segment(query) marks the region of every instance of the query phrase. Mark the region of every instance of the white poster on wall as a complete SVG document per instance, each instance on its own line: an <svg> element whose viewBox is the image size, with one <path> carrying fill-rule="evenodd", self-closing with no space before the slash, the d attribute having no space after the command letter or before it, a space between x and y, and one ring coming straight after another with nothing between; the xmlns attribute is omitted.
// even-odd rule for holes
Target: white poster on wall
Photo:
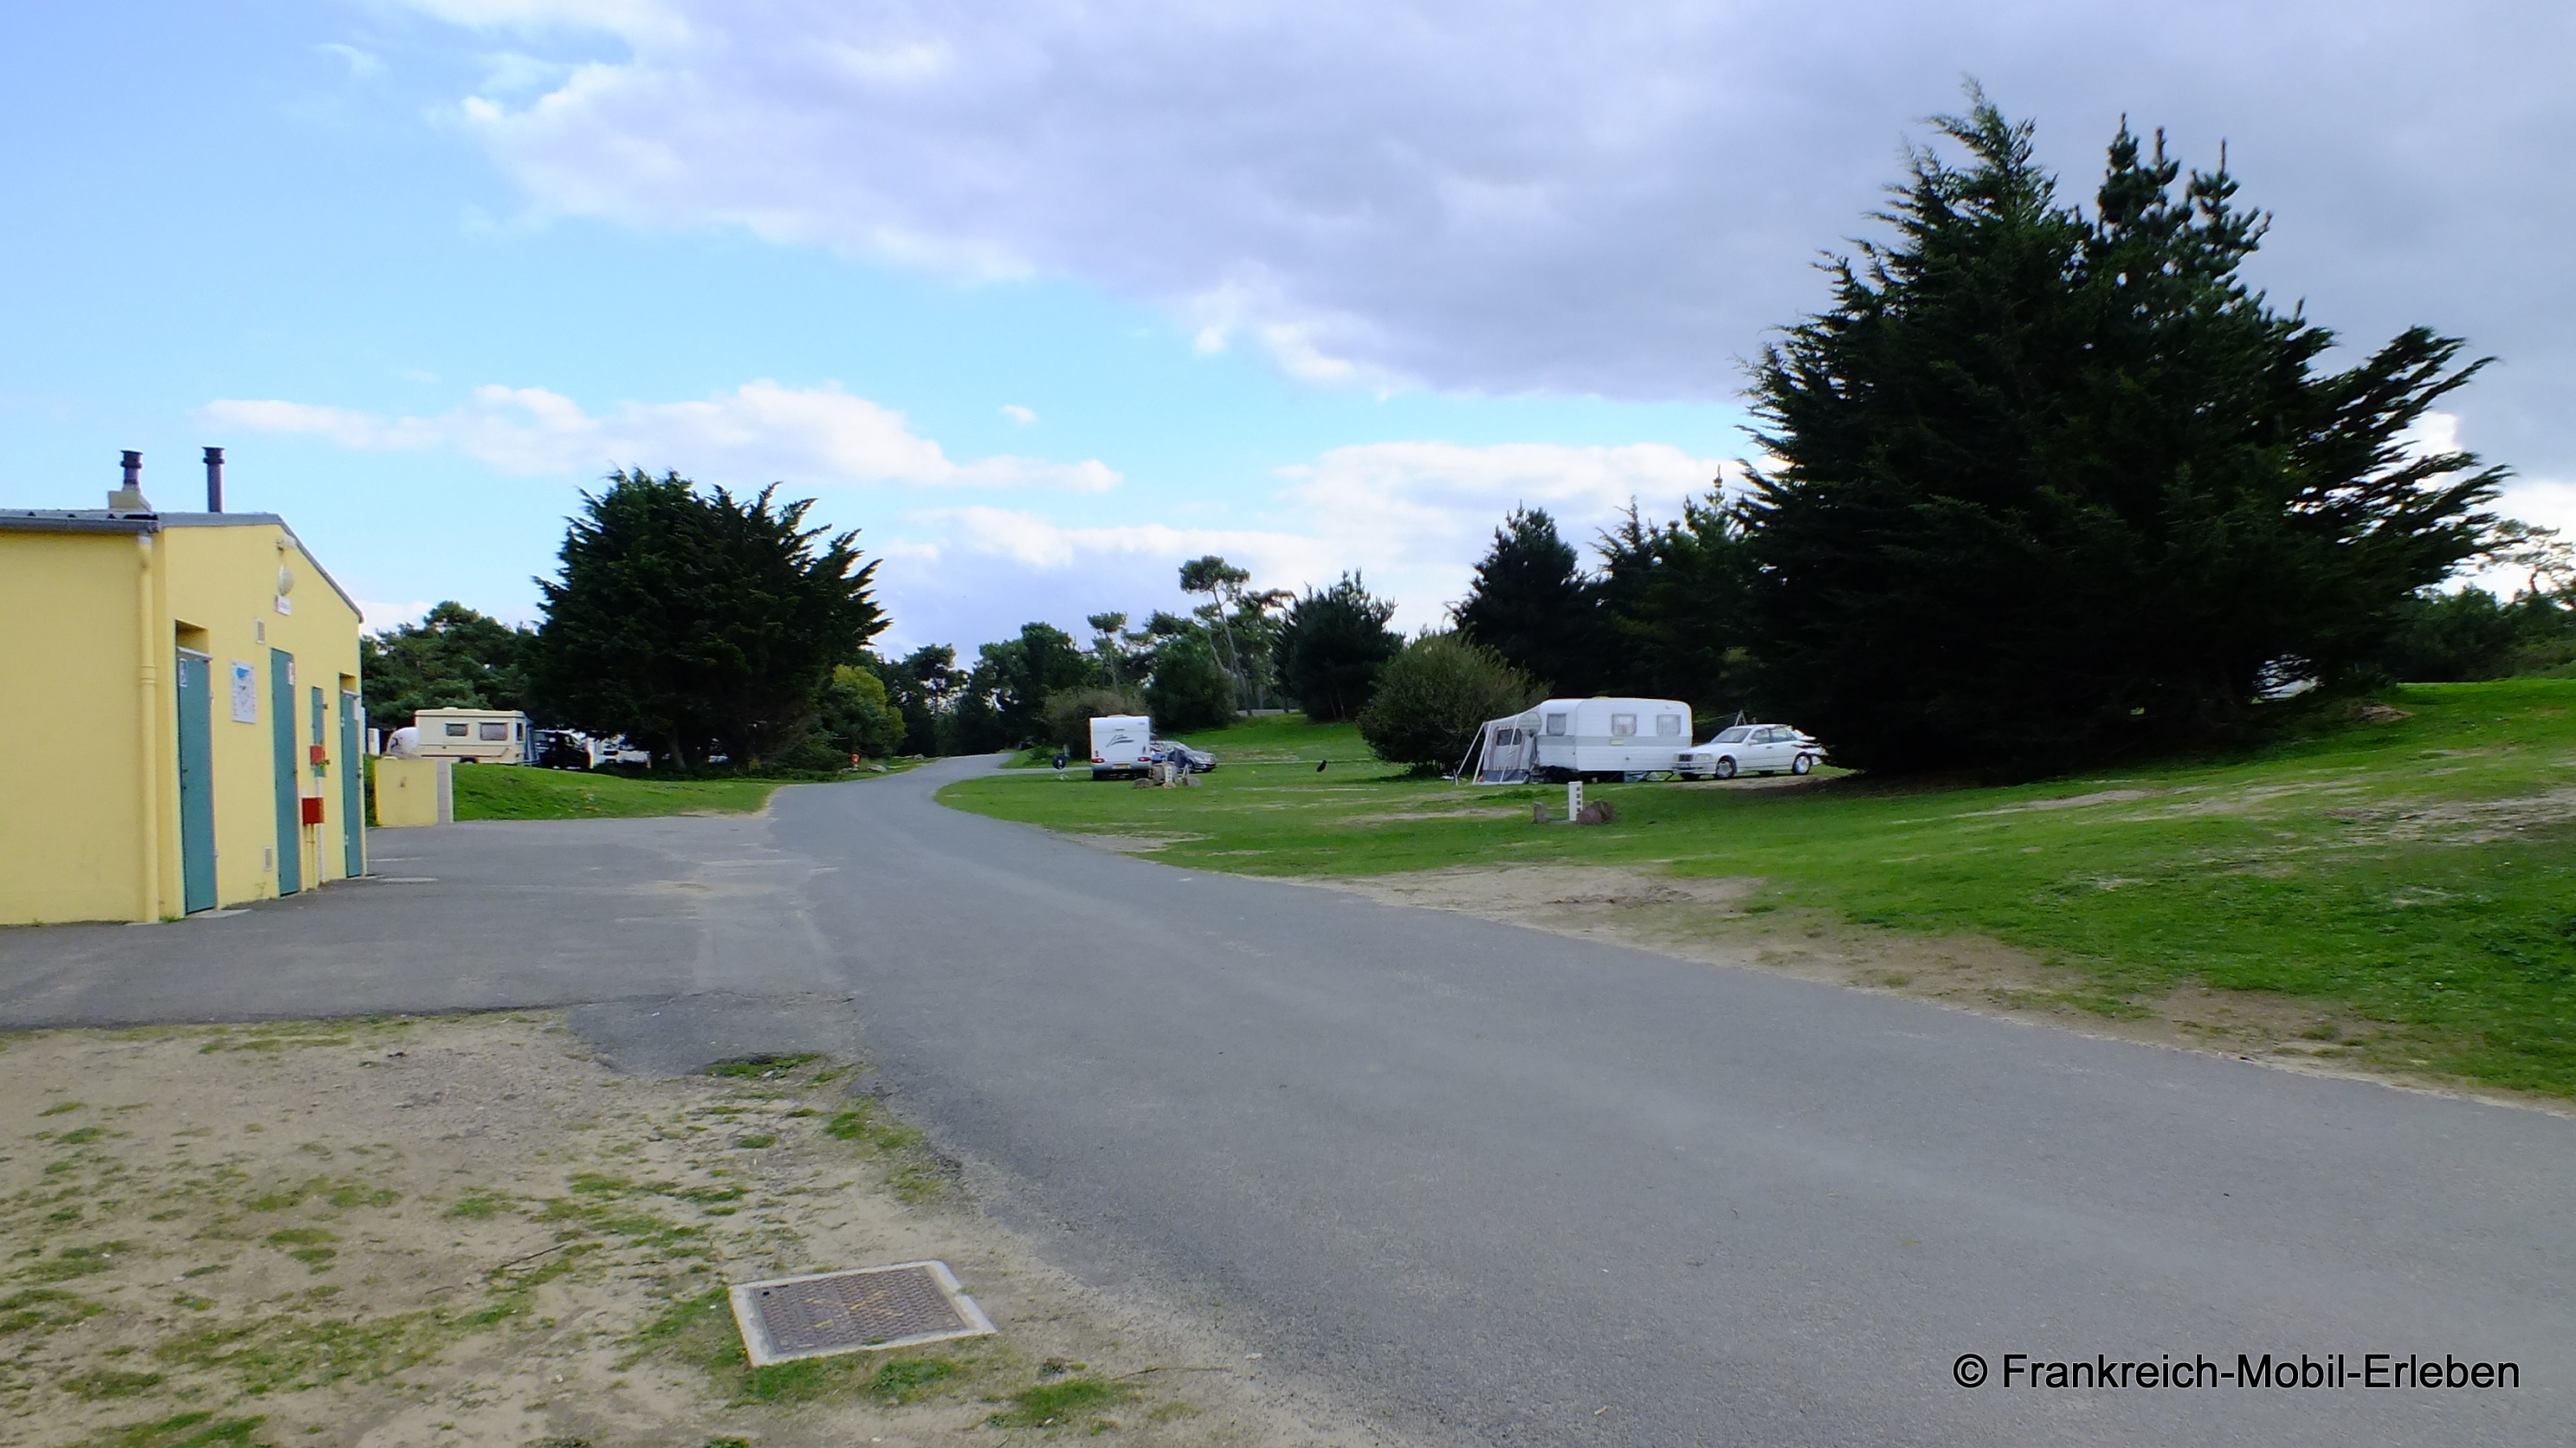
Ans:
<svg viewBox="0 0 2576 1448"><path fill-rule="evenodd" d="M258 718L256 673L251 663L234 659L229 665L230 678L231 717L235 722L256 723Z"/></svg>

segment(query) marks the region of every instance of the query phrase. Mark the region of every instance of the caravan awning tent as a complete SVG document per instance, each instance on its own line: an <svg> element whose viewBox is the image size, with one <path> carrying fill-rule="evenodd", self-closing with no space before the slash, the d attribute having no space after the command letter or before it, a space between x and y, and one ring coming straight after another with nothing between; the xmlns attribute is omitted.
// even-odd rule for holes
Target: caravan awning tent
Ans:
<svg viewBox="0 0 2576 1448"><path fill-rule="evenodd" d="M1535 756L1534 715L1518 715L1486 722L1481 728L1474 778L1480 784L1520 783L1529 780Z"/></svg>

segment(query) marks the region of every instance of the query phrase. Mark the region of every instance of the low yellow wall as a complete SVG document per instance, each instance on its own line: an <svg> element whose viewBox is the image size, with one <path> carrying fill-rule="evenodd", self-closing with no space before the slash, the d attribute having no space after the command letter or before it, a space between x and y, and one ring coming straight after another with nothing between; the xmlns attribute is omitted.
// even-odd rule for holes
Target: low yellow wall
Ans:
<svg viewBox="0 0 2576 1448"><path fill-rule="evenodd" d="M375 825L389 828L433 825L448 822L442 810L442 774L451 767L448 761L424 759L402 759L386 757L374 762Z"/></svg>

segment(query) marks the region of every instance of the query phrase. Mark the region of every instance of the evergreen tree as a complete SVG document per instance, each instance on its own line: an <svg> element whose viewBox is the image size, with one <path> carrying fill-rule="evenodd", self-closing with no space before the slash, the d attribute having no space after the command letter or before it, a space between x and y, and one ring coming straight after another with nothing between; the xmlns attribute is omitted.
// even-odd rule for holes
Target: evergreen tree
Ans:
<svg viewBox="0 0 2576 1448"><path fill-rule="evenodd" d="M538 580L547 616L532 649L531 683L550 709L589 733L622 734L667 750L681 767L719 752L740 764L776 757L793 748L815 725L817 693L836 664L850 662L885 624L869 592L876 563L860 564L853 531L830 537L801 525L810 499L773 507L774 487L741 501L720 487L706 494L674 472L658 480L638 470L616 472L569 525L556 578Z"/></svg>
<svg viewBox="0 0 2576 1448"><path fill-rule="evenodd" d="M1575 549L1560 537L1554 520L1544 509L1516 508L1477 567L1468 598L1453 610L1460 632L1560 695L1585 696L1604 686L1615 674L1593 586L1580 569Z"/></svg>
<svg viewBox="0 0 2576 1448"><path fill-rule="evenodd" d="M364 702L369 718L388 730L408 725L416 711L429 708L529 710L525 662L535 631L512 627L452 600L435 604L420 622L360 638Z"/></svg>
<svg viewBox="0 0 2576 1448"><path fill-rule="evenodd" d="M898 661L887 662L870 655L863 662L876 672L903 727L899 752L909 756L936 756L942 752L938 724L960 680L955 664L955 649L948 645L924 645Z"/></svg>
<svg viewBox="0 0 2576 1448"><path fill-rule="evenodd" d="M1291 606L1280 631L1281 683L1313 722L1331 722L1355 716L1370 700L1380 668L1403 649L1403 640L1388 626L1397 605L1369 595L1357 573L1345 573L1333 587L1319 591L1311 589Z"/></svg>
<svg viewBox="0 0 2576 1448"><path fill-rule="evenodd" d="M1097 666L1065 632L1041 621L1025 624L1018 638L981 646L977 676L994 709L998 728L1006 743L1032 742L1047 736L1046 702L1052 694L1087 687L1101 680Z"/></svg>
<svg viewBox="0 0 2576 1448"><path fill-rule="evenodd" d="M1144 691L1157 732L1174 733L1221 727L1231 722L1235 713L1235 680L1223 666L1206 632L1193 628L1165 637L1153 654L1151 679Z"/></svg>
<svg viewBox="0 0 2576 1448"><path fill-rule="evenodd" d="M1832 741L1841 760L1890 769L1970 763L2034 769L2211 737L2243 721L2264 685L2290 676L2336 676L2377 649L2401 603L2480 549L2492 519L2479 510L2503 475L2464 453L2410 456L2400 433L2483 364L2454 367L2463 343L2412 328L2345 371L2318 370L2333 334L2271 307L2237 275L2268 222L2238 207L2226 168L2189 176L2122 126L2091 218L2060 204L2029 138L1972 90L1972 113L1937 123L1970 157L1962 168L1918 152L1887 216L1896 239L1829 266L1835 301L1764 355L1752 389L1774 467L1757 478L1748 517L1760 690L1776 711Z"/></svg>
<svg viewBox="0 0 2576 1448"><path fill-rule="evenodd" d="M1753 571L1738 511L1714 489L1705 499L1686 501L1681 521L1659 525L1644 521L1633 503L1621 523L1597 542L1604 564L1594 588L1607 630L1606 649L1620 693L1685 700L1703 719L1731 714L1743 704L1742 681L1749 640L1744 604Z"/></svg>

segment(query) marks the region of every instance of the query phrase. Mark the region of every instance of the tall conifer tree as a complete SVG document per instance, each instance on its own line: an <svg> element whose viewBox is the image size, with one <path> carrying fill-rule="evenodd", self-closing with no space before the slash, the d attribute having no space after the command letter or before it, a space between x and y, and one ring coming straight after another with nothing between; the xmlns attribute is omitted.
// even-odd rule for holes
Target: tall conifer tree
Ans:
<svg viewBox="0 0 2576 1448"><path fill-rule="evenodd" d="M2320 370L2333 333L2273 308L2238 275L2269 219L2238 207L2227 170L2189 175L2122 125L2091 217L2057 202L2054 180L2033 161L2030 125L2011 123L1972 89L1970 114L1936 123L1969 157L1961 168L1919 152L1887 215L1895 240L1832 264L1833 307L1795 326L1758 366L1753 392L1771 465L1747 509L1760 689L1776 710L1833 741L1839 759L1891 769L1961 764L2037 769L2220 735L2245 718L2268 683L2340 671L2375 650L2401 602L2483 547L2493 520L2481 510L2503 476L2466 453L2410 454L2404 431L2484 364L2455 365L2463 343L2412 328L2345 370Z"/></svg>

